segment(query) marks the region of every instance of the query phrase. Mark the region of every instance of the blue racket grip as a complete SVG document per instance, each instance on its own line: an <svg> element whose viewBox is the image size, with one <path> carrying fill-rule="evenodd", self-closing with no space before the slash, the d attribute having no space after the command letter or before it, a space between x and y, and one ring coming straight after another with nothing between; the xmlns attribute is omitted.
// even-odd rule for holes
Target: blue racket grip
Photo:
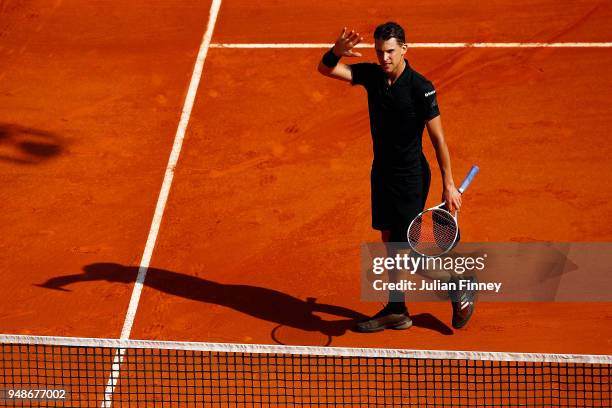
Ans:
<svg viewBox="0 0 612 408"><path fill-rule="evenodd" d="M464 192L468 187L471 183L479 171L479 167L477 165L473 165L470 170L467 176L466 176L458 190L460 193L464 193Z"/></svg>

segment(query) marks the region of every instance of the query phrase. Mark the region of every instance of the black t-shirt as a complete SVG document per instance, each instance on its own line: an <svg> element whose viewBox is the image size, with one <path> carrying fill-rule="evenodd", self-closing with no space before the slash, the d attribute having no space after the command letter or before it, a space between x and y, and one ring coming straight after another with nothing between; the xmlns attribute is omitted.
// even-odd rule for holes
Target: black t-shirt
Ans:
<svg viewBox="0 0 612 408"><path fill-rule="evenodd" d="M362 85L367 89L371 132L373 140L374 155L373 168L381 172L402 175L416 175L421 173L422 139L423 130L427 121L434 118L440 114L436 98L435 90L431 82L411 68L406 60L406 66L400 77L389 87L385 74L380 66L374 63L361 63L350 65L353 85Z"/></svg>

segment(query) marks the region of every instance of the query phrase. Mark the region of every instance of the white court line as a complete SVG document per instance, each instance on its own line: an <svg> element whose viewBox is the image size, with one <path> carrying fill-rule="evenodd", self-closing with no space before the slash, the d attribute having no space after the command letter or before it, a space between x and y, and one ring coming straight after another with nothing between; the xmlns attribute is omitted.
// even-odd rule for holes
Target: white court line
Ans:
<svg viewBox="0 0 612 408"><path fill-rule="evenodd" d="M188 124L202 74L205 60L209 49L214 29L221 4L221 0L213 0L210 9L207 27L203 38L192 74L188 90L175 136L174 142L159 195L144 251L139 267L137 278L133 290L121 333L121 340L129 339L142 291L143 286L155 245L174 175ZM101 406L105 408L110 408L112 403L112 395L119 377L120 368L125 350L120 348L114 357L111 373L105 389L104 401Z"/></svg>
<svg viewBox="0 0 612 408"><path fill-rule="evenodd" d="M456 43L407 43L409 48L608 48L612 47L612 42L555 42L551 43L533 42L478 42L476 43L462 42ZM260 49L325 49L329 48L334 44L320 43L215 43L210 45L210 48ZM373 48L374 44L361 43L355 48Z"/></svg>

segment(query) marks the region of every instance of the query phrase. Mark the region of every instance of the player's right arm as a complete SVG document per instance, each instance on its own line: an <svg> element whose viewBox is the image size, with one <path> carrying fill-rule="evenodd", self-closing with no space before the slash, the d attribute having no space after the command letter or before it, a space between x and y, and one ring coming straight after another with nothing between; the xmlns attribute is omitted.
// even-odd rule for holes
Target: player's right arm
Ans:
<svg viewBox="0 0 612 408"><path fill-rule="evenodd" d="M347 29L345 26L336 41L334 45L323 57L318 66L318 71L322 74L329 77L350 82L352 81L352 72L350 66L339 62L340 58L344 56L349 57L360 57L361 53L352 51L352 49L364 39L354 30L347 33Z"/></svg>

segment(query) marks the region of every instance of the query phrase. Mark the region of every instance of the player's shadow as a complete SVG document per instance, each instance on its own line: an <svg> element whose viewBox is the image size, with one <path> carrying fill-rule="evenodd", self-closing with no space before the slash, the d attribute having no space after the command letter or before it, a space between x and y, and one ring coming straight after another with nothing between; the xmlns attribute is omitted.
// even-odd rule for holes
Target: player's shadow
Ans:
<svg viewBox="0 0 612 408"><path fill-rule="evenodd" d="M303 300L276 290L257 286L236 284L225 284L202 278L156 268L149 268L145 280L145 285L165 293L197 301L210 303L227 307L259 319L305 331L317 331L329 336L340 336L353 327L356 320L361 320L368 317L358 312L341 306L319 303L313 298ZM103 281L125 283L135 283L139 267L127 266L114 263L95 263L83 267L83 273L54 277L37 286L56 290L69 291L66 287L80 282ZM444 333L448 327L431 315L418 315L414 317L416 326L424 327ZM341 318L337 320L326 320L318 316L317 312Z"/></svg>
<svg viewBox="0 0 612 408"><path fill-rule="evenodd" d="M225 284L202 278L156 268L149 268L145 280L145 285L174 296L224 306L259 319L307 331L318 331L329 336L341 336L348 330L356 319L362 319L367 317L357 312L340 306L318 303L313 299L303 300L276 290L257 286L236 284ZM37 286L58 290L69 291L66 287L79 282L102 281L129 283L135 282L139 268L112 263L97 263L83 266L84 273L54 277ZM315 314L320 313L341 317L339 320L325 320Z"/></svg>
<svg viewBox="0 0 612 408"><path fill-rule="evenodd" d="M440 334L447 335L453 335L454 333L452 329L447 325L436 317L428 313L423 313L419 314L410 316L413 323L413 326L427 329L439 332Z"/></svg>
<svg viewBox="0 0 612 408"><path fill-rule="evenodd" d="M59 136L51 132L15 124L0 122L0 161L4 161L14 163L28 165L37 164L56 156L60 154L62 150L62 145Z"/></svg>

